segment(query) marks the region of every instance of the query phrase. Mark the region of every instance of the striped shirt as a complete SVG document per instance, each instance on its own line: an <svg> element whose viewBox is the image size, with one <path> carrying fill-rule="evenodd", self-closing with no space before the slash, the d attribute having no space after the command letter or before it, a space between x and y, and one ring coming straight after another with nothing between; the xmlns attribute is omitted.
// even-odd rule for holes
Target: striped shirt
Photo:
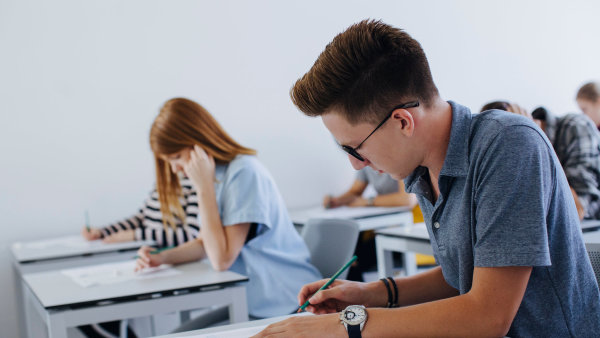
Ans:
<svg viewBox="0 0 600 338"><path fill-rule="evenodd" d="M193 188L191 182L188 178L180 178L182 194L180 198L180 202L186 215L185 224L177 217L175 217L176 227L175 231L171 226L165 226L160 208L159 196L156 188L151 192L149 197L145 200L143 207L133 216L116 223L111 224L100 229L103 238L119 231L128 230L134 230L135 240L142 240L151 239L155 241L159 247L177 246L196 238L199 234L198 209L198 201L196 193Z"/></svg>

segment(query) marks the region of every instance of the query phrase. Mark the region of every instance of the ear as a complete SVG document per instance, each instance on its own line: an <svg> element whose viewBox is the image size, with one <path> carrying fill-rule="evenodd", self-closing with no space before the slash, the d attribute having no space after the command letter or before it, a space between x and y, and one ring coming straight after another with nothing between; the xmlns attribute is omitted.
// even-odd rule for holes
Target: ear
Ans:
<svg viewBox="0 0 600 338"><path fill-rule="evenodd" d="M401 131L401 132L407 136L411 136L414 132L415 122L414 117L412 113L405 109L398 109L393 112L391 119L394 121Z"/></svg>

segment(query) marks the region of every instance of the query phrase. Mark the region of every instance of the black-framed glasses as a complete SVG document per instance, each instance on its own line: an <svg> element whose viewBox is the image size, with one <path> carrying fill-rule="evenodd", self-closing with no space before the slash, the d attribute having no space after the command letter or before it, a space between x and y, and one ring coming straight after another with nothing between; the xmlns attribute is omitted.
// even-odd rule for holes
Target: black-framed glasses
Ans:
<svg viewBox="0 0 600 338"><path fill-rule="evenodd" d="M346 145L341 145L341 148L346 152L360 161L362 162L366 161L364 159L357 151L368 138L376 131L392 116L394 111L398 109L404 109L417 107L420 105L418 101L412 101L407 103L401 104L394 107L385 118L384 120L380 122L377 126L359 145L354 148Z"/></svg>

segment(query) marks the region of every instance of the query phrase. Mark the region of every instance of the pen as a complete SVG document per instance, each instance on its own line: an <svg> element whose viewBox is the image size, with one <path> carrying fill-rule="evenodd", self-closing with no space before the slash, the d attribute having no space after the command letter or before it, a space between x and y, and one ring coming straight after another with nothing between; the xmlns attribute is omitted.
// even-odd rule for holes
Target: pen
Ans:
<svg viewBox="0 0 600 338"><path fill-rule="evenodd" d="M85 224L87 232L90 232L90 225L89 214L88 210L85 210Z"/></svg>
<svg viewBox="0 0 600 338"><path fill-rule="evenodd" d="M357 256L355 255L342 267L320 288L315 292L315 294L325 289L333 283L337 277L349 267L357 258ZM310 304L309 302L310 298L301 306L300 306L296 312L302 311Z"/></svg>
<svg viewBox="0 0 600 338"><path fill-rule="evenodd" d="M168 246L170 247L166 247L158 249L157 249L150 251L150 254L157 254L164 251L174 248L174 246ZM139 257L141 256L137 255L133 258L136 259L141 258Z"/></svg>

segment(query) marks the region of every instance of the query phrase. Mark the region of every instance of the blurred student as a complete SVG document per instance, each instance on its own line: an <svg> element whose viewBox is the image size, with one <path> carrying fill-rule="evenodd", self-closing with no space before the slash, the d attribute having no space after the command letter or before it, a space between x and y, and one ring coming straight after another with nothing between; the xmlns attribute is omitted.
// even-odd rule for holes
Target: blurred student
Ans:
<svg viewBox="0 0 600 338"><path fill-rule="evenodd" d="M178 264L207 258L215 270L230 270L248 276L247 292L249 313L254 318L264 318L288 314L294 311L297 306L296 294L303 284L321 275L310 262L309 252L303 240L294 228L276 184L267 170L254 155L255 151L240 145L230 137L210 114L199 104L188 99L176 98L166 102L153 123L150 133L150 144L155 158L157 181L157 188L162 216L174 228L176 217L183 219L188 217L182 205L182 191L178 175L183 174L188 177L196 197L191 201L197 209L197 220L201 230L194 238L172 249L152 254L152 248L145 246L139 249L136 270L166 264Z"/></svg>
<svg viewBox="0 0 600 338"><path fill-rule="evenodd" d="M190 180L182 175L176 175L179 182L181 196L179 200L183 213L177 213L168 218L163 218L158 190L155 186L138 212L132 216L121 221L99 228L92 227L88 230L85 226L81 231L82 236L88 240L94 240L101 239L105 242L110 243L150 239L154 240L158 248L176 246L194 239L199 235L197 195Z"/></svg>
<svg viewBox="0 0 600 338"><path fill-rule="evenodd" d="M594 123L599 130L600 128L600 83L596 82L589 82L582 86L578 91L576 96L576 100L579 106L583 113L587 115Z"/></svg>
<svg viewBox="0 0 600 338"><path fill-rule="evenodd" d="M412 208L416 207L417 201L416 196L405 192L404 183L394 179L387 174L378 172L369 167L365 167L357 172L355 180L349 190L341 195L335 197L328 195L323 198L323 206L326 208L334 208L342 206L354 207L377 206L385 207L404 206ZM362 231L356 247L355 253L359 259L352 266L348 272L347 280L363 281L363 273L376 266L376 253L374 237L374 231ZM363 197L363 193L370 184L373 187L377 195L366 198Z"/></svg>
<svg viewBox="0 0 600 338"><path fill-rule="evenodd" d="M503 101L496 101L485 105L481 110L497 109L509 111L533 119L544 132L553 146L559 160L566 175L580 219L600 219L600 135L593 123L589 118L581 114L569 114L559 117L554 115L543 107L536 108L530 115L525 109L516 104Z"/></svg>

